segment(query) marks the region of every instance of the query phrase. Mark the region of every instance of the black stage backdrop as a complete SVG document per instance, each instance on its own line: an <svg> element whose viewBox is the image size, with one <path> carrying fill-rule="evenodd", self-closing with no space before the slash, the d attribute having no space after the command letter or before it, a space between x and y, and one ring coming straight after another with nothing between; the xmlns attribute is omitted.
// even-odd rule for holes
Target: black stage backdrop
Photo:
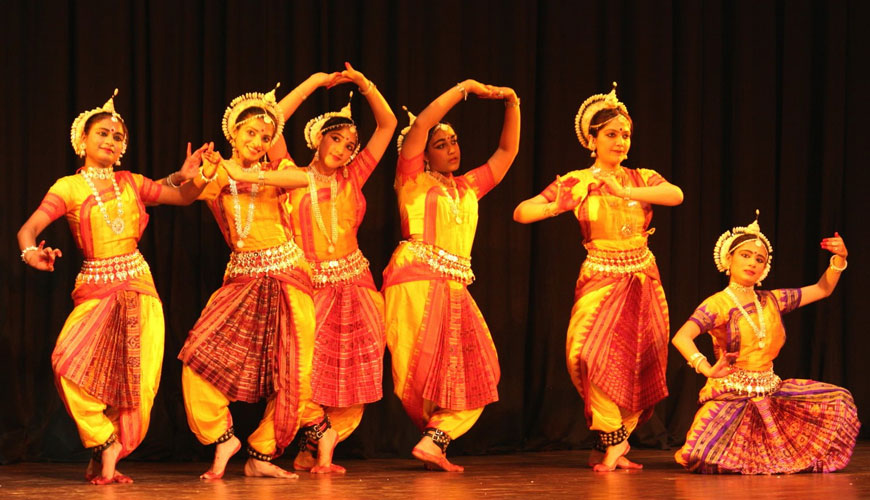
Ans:
<svg viewBox="0 0 870 500"><path fill-rule="evenodd" d="M868 242L863 201L867 188L870 3L863 1L485 1L199 1L13 1L3 11L0 150L4 153L0 234L0 381L0 463L21 460L82 460L87 456L54 388L50 360L53 344L72 305L69 295L81 260L65 222L55 222L42 237L65 252L54 273L40 273L21 265L14 235L56 178L73 173L79 164L67 140L70 123L79 112L102 104L118 86L116 105L132 131L123 167L158 179L180 166L186 142L216 141L228 153L219 125L226 103L243 92L269 90L280 80L279 98L314 71L337 71L348 60L379 86L404 126L403 104L416 112L464 77L515 88L524 101L520 153L503 183L482 201L473 262L478 281L470 288L491 328L502 366L500 401L489 406L476 426L451 447L453 454L586 447L590 440L579 398L564 367L564 345L575 280L584 256L577 223L568 215L527 227L511 221L514 205L540 192L557 174L588 166L591 160L575 139L572 120L580 103L590 94L608 91L614 79L636 125L628 166L654 168L685 191L685 203L675 208L656 208L652 240L670 306L671 330L675 332L701 300L725 285L711 261L713 243L724 229L750 222L756 208L775 249L774 267L765 287L802 286L816 281L829 260L817 242L838 230L851 248L850 265L833 297L787 316L789 338L775 365L781 377L810 377L850 388L866 422L870 406L868 326L860 309L867 301ZM186 207L156 207L141 243L165 307L166 333L163 374L149 433L132 458L184 460L211 456L187 428L180 387L179 349L210 294L219 286L229 250L203 204ZM338 451L338 456L406 456L418 436L393 393L387 356L384 400L369 406L360 428ZM392 182L397 153L391 146L365 188L369 209L359 237L377 280L401 234ZM633 438L637 444L664 447L682 444L703 382L671 348L668 373L670 396ZM496 147L503 116L502 104L470 98L447 115L460 133L464 170L483 163ZM301 130L311 116L344 105L350 85L310 96L285 128L290 150L299 161L308 161ZM256 425L262 406L233 404L238 433L245 436ZM357 92L352 103L364 138L374 129L370 110ZM707 337L701 349L712 355Z"/></svg>

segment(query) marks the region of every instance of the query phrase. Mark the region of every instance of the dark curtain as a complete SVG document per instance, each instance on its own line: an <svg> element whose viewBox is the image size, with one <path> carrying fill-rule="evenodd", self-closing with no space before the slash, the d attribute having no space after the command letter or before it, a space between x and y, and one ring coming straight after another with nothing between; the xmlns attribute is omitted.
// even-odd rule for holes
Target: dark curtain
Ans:
<svg viewBox="0 0 870 500"><path fill-rule="evenodd" d="M850 388L865 420L870 403L868 324L858 309L867 302L869 239L861 210L870 177L867 173L870 3L863 1L443 1L439 2L365 1L30 1L16 0L3 11L0 151L4 152L0 249L0 461L85 459L77 433L54 388L49 355L72 304L69 295L81 259L66 224L58 220L40 236L65 252L54 273L38 273L19 262L15 234L56 178L73 173L79 164L67 140L70 123L80 111L101 105L117 86L116 106L131 128L130 142L122 167L158 179L178 168L187 142L215 141L229 154L219 124L230 99L246 91L268 91L280 80L279 98L313 72L338 70L348 60L376 83L405 127L404 104L415 112L465 77L515 88L522 99L521 151L504 181L482 201L473 260L477 281L470 289L491 327L502 365L499 402L489 406L476 426L452 446L452 453L483 453L585 447L590 442L580 399L566 375L564 345L575 280L584 256L577 223L568 215L526 227L511 221L515 204L540 192L557 175L592 163L573 135L573 118L580 103L591 94L608 91L614 81L636 124L628 166L653 168L685 191L682 206L656 209L651 240L669 301L672 334L704 298L726 285L711 261L713 242L724 229L751 222L756 207L776 253L766 287L795 287L814 283L828 264L818 240L839 230L850 249L850 265L833 297L786 316L789 338L776 363L778 375L824 380ZM187 428L180 387L179 349L210 294L219 286L229 251L205 206L151 208L151 222L140 244L152 270L166 315L165 359L150 431L133 458L179 460L209 457ZM360 429L338 448L338 456L406 456L418 436L394 396L387 363L384 400L368 407ZM365 188L369 208L359 236L377 280L401 234L392 183L397 152L391 147ZM681 444L692 418L702 381L671 348L668 373L670 397L658 405L654 418L635 433L636 444L663 447ZM482 164L496 147L503 115L502 104L470 98L446 116L459 130L465 168ZM291 153L304 164L310 159L300 131L311 116L344 105L350 85L312 94L288 122L285 134ZM233 404L238 431L244 435L256 425L262 406ZM364 138L375 128L370 111L357 92L352 105ZM709 339L700 338L701 349L712 356Z"/></svg>

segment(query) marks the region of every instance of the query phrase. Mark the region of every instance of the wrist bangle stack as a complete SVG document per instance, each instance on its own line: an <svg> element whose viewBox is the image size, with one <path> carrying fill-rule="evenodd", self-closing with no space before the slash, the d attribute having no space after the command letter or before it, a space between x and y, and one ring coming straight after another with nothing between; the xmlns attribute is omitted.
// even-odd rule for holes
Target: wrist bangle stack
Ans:
<svg viewBox="0 0 870 500"><path fill-rule="evenodd" d="M467 101L468 93L466 89L464 87L461 82L460 82L456 84L455 88L462 93L463 97L463 101Z"/></svg>
<svg viewBox="0 0 870 500"><path fill-rule="evenodd" d="M371 80L368 80L368 84L365 90L363 90L360 86L359 91L360 89L360 94L364 96L368 95L372 90L372 89L376 87Z"/></svg>
<svg viewBox="0 0 870 500"><path fill-rule="evenodd" d="M38 250L38 246L29 246L25 248L21 251L20 259L21 257L22 262L27 263L25 257L28 252Z"/></svg>
<svg viewBox="0 0 870 500"><path fill-rule="evenodd" d="M177 184L173 182L172 178L175 172L169 174L166 178L166 184L170 187L175 188L179 188L181 184Z"/></svg>
<svg viewBox="0 0 870 500"><path fill-rule="evenodd" d="M208 183L209 183L217 179L218 175L218 171L216 168L212 177L210 178L205 177L204 173L203 172L203 167L200 167L199 171L200 177L203 180Z"/></svg>
<svg viewBox="0 0 870 500"><path fill-rule="evenodd" d="M629 185L630 186L626 186L624 191L624 195L623 197L625 201L630 201L631 199L631 186Z"/></svg>
<svg viewBox="0 0 870 500"><path fill-rule="evenodd" d="M841 257L843 260L843 266L839 267L836 265L834 260L837 255L836 254L831 256L829 263L829 267L833 270L838 273L844 271L848 266L847 258Z"/></svg>
<svg viewBox="0 0 870 500"><path fill-rule="evenodd" d="M258 173L258 185L262 187L265 182L265 171L261 169L260 169Z"/></svg>
<svg viewBox="0 0 870 500"><path fill-rule="evenodd" d="M519 107L521 101L519 97L517 97L516 101L511 101L505 100L504 104L506 108L515 107Z"/></svg>
<svg viewBox="0 0 870 500"><path fill-rule="evenodd" d="M706 356L699 352L697 352L690 356L687 362L688 366L692 367L696 372L696 373L700 373L700 366L702 362L707 360Z"/></svg>

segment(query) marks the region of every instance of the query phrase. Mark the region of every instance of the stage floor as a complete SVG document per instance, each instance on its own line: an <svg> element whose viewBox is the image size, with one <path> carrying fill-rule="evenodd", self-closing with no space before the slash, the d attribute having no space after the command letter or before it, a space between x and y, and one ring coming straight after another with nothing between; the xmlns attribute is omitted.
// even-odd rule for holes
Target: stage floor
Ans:
<svg viewBox="0 0 870 500"><path fill-rule="evenodd" d="M706 476L685 472L673 462L672 452L653 450L634 450L630 458L644 464L645 470L595 473L585 466L588 451L568 451L458 457L454 461L466 467L465 473L426 472L414 459L380 459L343 461L349 472L344 475L313 475L303 472L297 480L247 478L242 475L242 460L233 460L223 480L208 482L198 480L196 476L207 468L207 463L122 462L121 469L135 479L135 484L92 486L81 479L85 464L23 463L0 467L0 499L35 498L56 500L133 499L252 499L283 500L291 498L370 499L437 499L520 498L633 499L662 498L673 499L764 498L855 500L870 498L870 442L859 443L848 468L834 474L801 474L786 476ZM290 467L290 460L278 460L280 465Z"/></svg>

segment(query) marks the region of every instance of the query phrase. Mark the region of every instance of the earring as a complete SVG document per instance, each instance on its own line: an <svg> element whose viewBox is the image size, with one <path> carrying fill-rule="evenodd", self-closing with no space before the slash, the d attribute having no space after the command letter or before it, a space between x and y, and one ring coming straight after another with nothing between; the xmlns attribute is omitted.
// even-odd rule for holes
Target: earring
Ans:
<svg viewBox="0 0 870 500"><path fill-rule="evenodd" d="M116 160L115 165L116 166L121 166L121 157L120 157Z"/></svg>
<svg viewBox="0 0 870 500"><path fill-rule="evenodd" d="M596 158L597 156L596 151L594 150L592 150L590 154L591 159L592 158Z"/></svg>
<svg viewBox="0 0 870 500"><path fill-rule="evenodd" d="M730 269L726 269L725 274L727 275L725 276L730 276L731 272L730 274Z"/></svg>
<svg viewBox="0 0 870 500"><path fill-rule="evenodd" d="M429 172L430 170L430 166L428 160L424 160L424 171Z"/></svg>

